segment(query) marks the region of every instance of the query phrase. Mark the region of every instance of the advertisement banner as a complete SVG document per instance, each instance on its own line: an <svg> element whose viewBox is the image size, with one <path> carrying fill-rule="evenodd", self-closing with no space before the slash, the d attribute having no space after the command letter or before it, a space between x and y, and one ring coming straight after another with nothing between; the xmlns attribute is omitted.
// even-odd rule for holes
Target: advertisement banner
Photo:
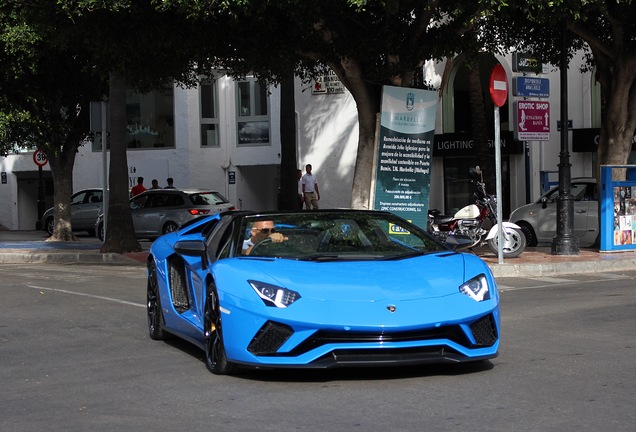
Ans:
<svg viewBox="0 0 636 432"><path fill-rule="evenodd" d="M401 87L383 86L379 140L376 157L374 209L389 211L410 221L422 228L426 229L429 198L432 149L434 139L436 106L438 97L438 92Z"/></svg>

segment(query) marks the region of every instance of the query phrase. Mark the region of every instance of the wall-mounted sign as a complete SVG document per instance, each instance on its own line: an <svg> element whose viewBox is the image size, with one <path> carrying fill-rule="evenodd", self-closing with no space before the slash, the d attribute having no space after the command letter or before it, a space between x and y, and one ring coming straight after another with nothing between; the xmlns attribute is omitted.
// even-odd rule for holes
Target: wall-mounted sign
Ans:
<svg viewBox="0 0 636 432"><path fill-rule="evenodd" d="M5 172L1 172L0 175L1 180L1 184L7 184L7 173Z"/></svg>
<svg viewBox="0 0 636 432"><path fill-rule="evenodd" d="M333 94L340 94L344 93L345 87L334 72L330 70L328 74L323 76L315 81L312 87L312 95Z"/></svg>
<svg viewBox="0 0 636 432"><path fill-rule="evenodd" d="M513 72L522 72L545 73L544 68L540 58L534 54L530 53L515 52L512 56L512 66Z"/></svg>
<svg viewBox="0 0 636 432"><path fill-rule="evenodd" d="M236 178L235 171L228 171L228 184L235 184L236 182Z"/></svg>
<svg viewBox="0 0 636 432"><path fill-rule="evenodd" d="M548 141L550 138L550 106L549 102L539 101L519 101L515 103L516 121L514 122L515 130L515 138L521 141Z"/></svg>
<svg viewBox="0 0 636 432"><path fill-rule="evenodd" d="M515 77L513 81L513 96L545 98L549 97L550 92L549 79L545 78L531 77Z"/></svg>

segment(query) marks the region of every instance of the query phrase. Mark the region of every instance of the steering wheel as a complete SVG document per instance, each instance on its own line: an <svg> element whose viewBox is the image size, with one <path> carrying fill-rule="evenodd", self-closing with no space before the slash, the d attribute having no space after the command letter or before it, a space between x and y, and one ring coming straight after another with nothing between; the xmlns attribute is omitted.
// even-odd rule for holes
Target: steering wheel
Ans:
<svg viewBox="0 0 636 432"><path fill-rule="evenodd" d="M250 255L255 255L258 249L271 243L272 243L272 239L268 237L269 238L266 238L261 241L253 246L251 252L250 250Z"/></svg>

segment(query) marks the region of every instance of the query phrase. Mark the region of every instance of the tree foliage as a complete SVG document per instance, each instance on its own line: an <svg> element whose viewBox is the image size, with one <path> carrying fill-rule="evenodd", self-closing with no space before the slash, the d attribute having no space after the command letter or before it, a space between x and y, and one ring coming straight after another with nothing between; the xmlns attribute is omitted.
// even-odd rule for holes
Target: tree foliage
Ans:
<svg viewBox="0 0 636 432"><path fill-rule="evenodd" d="M471 28L487 8L495 7L500 3L495 0L485 1L451 0L409 0L395 1L373 0L326 0L318 2L298 0L202 0L195 2L184 0L164 0L156 2L164 9L176 8L186 14L201 30L200 36L208 43L205 67L224 67L236 76L252 73L264 80L278 82L291 71L301 78L307 79L320 73L327 67L332 69L355 99L358 111L359 141L353 182L352 207L367 208L370 204L371 179L376 115L380 110L381 85L411 86L415 83L416 73L428 59L440 59L460 51L464 40L461 36ZM218 41L205 33L209 30L216 32L219 26L227 35Z"/></svg>
<svg viewBox="0 0 636 432"><path fill-rule="evenodd" d="M625 165L628 160L636 127L636 5L633 0L537 0L512 4L501 13L488 20L492 33L499 35L501 43L540 54L545 61L559 66L563 48L561 31L566 27L569 32L569 40L566 46L566 54L570 59L574 53L584 50L587 61L583 69L595 71L595 78L601 85L602 108L601 131L598 153L598 164Z"/></svg>
<svg viewBox="0 0 636 432"><path fill-rule="evenodd" d="M103 95L104 86L94 68L87 51L75 43L77 35L68 21L68 17L56 8L53 2L41 1L19 2L2 0L0 4L0 19L2 30L0 37L0 153L5 155L20 148L42 149L48 156L55 185L56 226L53 240L73 240L70 221L70 196L72 192L72 173L76 151L88 136L88 102Z"/></svg>

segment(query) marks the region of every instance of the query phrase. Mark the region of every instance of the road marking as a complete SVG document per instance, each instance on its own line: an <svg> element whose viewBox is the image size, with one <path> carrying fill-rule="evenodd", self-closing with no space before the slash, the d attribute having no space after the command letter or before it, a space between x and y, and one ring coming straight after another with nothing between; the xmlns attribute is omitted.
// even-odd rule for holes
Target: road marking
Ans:
<svg viewBox="0 0 636 432"><path fill-rule="evenodd" d="M30 288L55 292L67 294L87 297L97 299L109 301L121 304L129 305L137 307L141 307L145 308L147 306L144 304L140 304L118 299L78 292L60 289L56 289L47 287L43 287L35 285L28 284L26 285Z"/></svg>

